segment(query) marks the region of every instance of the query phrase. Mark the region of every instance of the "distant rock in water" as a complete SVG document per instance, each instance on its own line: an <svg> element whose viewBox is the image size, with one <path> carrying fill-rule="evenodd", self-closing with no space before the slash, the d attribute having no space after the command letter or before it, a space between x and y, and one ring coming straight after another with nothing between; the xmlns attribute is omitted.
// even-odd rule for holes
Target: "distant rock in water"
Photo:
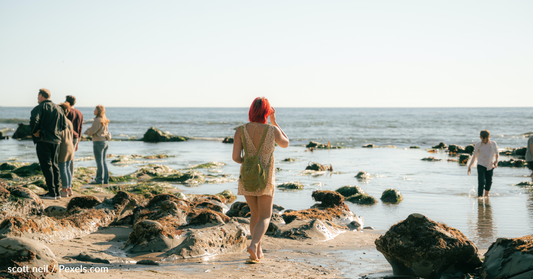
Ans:
<svg viewBox="0 0 533 279"><path fill-rule="evenodd" d="M333 170L332 165L327 166L325 165L319 164L321 163L312 162L311 164L307 166L305 170L320 171L324 171L328 170L331 171Z"/></svg>
<svg viewBox="0 0 533 279"><path fill-rule="evenodd" d="M458 160L461 165L466 165L468 161L469 159L470 161L471 155L469 154L462 154L460 155Z"/></svg>
<svg viewBox="0 0 533 279"><path fill-rule="evenodd" d="M360 180L372 179L373 178L368 172L364 171L360 171L355 177Z"/></svg>
<svg viewBox="0 0 533 279"><path fill-rule="evenodd" d="M387 189L382 193L381 200L386 203L398 203L402 201L403 199L403 197L399 191L395 189Z"/></svg>
<svg viewBox="0 0 533 279"><path fill-rule="evenodd" d="M165 133L158 129L154 127L150 127L144 135L143 140L145 142L166 142L181 141L185 141L188 139L184 138L186 137L173 135L169 133Z"/></svg>
<svg viewBox="0 0 533 279"><path fill-rule="evenodd" d="M527 149L527 147L522 147L520 148L506 148L498 154L501 154L499 155L516 156L525 156Z"/></svg>
<svg viewBox="0 0 533 279"><path fill-rule="evenodd" d="M304 186L301 182L286 182L277 186L279 189L288 190L301 190L305 187Z"/></svg>
<svg viewBox="0 0 533 279"><path fill-rule="evenodd" d="M348 186L344 186L337 189L336 192L340 193L341 195L345 197L349 197L357 194L361 194L364 193L364 192L361 187L357 186L353 185L355 186L346 185Z"/></svg>
<svg viewBox="0 0 533 279"><path fill-rule="evenodd" d="M518 238L498 238L496 242L493 243L485 254L485 259L483 263L481 272L482 278L508 278L510 279L533 278L533 234Z"/></svg>
<svg viewBox="0 0 533 279"><path fill-rule="evenodd" d="M12 134L12 138L17 139L32 139L32 135L30 126L31 125L27 124L20 123L17 129L13 135Z"/></svg>
<svg viewBox="0 0 533 279"><path fill-rule="evenodd" d="M438 159L434 157L426 157L420 160L427 161L434 161L432 162L438 161L442 161L442 159Z"/></svg>
<svg viewBox="0 0 533 279"><path fill-rule="evenodd" d="M358 204L368 205L372 205L377 203L377 200L373 197L363 192L363 193L356 194L346 198L346 202L347 201Z"/></svg>
<svg viewBox="0 0 533 279"><path fill-rule="evenodd" d="M234 139L231 137L225 137L223 141L221 142L226 143L230 143L230 144L234 143Z"/></svg>
<svg viewBox="0 0 533 279"><path fill-rule="evenodd" d="M375 147L374 144L370 143L369 144L363 145L362 148L374 148Z"/></svg>
<svg viewBox="0 0 533 279"><path fill-rule="evenodd" d="M408 148L413 149L420 149L420 147L418 146L411 146Z"/></svg>
<svg viewBox="0 0 533 279"><path fill-rule="evenodd" d="M478 255L478 248L458 230L433 221L421 214L413 213L405 220L391 227L386 233L375 241L377 250L381 252L392 266L394 275L428 278L471 278L467 274L481 266L481 261ZM458 277L448 276L452 274L462 275Z"/></svg>
<svg viewBox="0 0 533 279"><path fill-rule="evenodd" d="M432 147L432 148L437 149L446 149L447 147L447 145L443 142L441 142L437 145Z"/></svg>
<svg viewBox="0 0 533 279"><path fill-rule="evenodd" d="M448 153L451 154L458 154L463 153L472 154L474 150L474 146L473 145L469 145L465 147L453 144L451 144L448 148Z"/></svg>
<svg viewBox="0 0 533 279"><path fill-rule="evenodd" d="M308 148L325 149L339 149L343 147L341 146L333 146L328 142L327 144L319 143L314 141L310 141L310 143L305 146Z"/></svg>
<svg viewBox="0 0 533 279"><path fill-rule="evenodd" d="M527 166L527 162L525 160L519 159L509 159L511 160L503 161L499 161L498 164L499 167L525 167Z"/></svg>

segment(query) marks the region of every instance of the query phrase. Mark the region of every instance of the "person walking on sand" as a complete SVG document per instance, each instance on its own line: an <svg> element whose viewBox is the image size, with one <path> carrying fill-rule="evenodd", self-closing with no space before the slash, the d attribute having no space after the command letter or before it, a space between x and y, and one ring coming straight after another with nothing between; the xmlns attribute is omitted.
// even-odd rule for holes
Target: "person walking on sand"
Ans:
<svg viewBox="0 0 533 279"><path fill-rule="evenodd" d="M58 164L58 152L61 141L62 131L67 128L66 118L62 110L55 104L51 100L51 94L49 90L44 88L39 90L38 97L38 105L31 110L30 126L33 140L36 145L36 151L40 166L46 182L48 193L39 196L43 199L60 199L59 184L60 174Z"/></svg>
<svg viewBox="0 0 533 279"><path fill-rule="evenodd" d="M108 130L108 123L111 122L107 118L105 114L105 108L101 105L97 105L94 111L95 118L93 122L91 127L84 133L91 137L93 142L93 150L97 167L97 173L94 181L91 182L91 184L109 184L109 173L106 162L106 158L107 152L109 145L109 140L111 139L111 135Z"/></svg>
<svg viewBox="0 0 533 279"><path fill-rule="evenodd" d="M61 193L61 197L70 197L73 195L72 188L72 178L73 174L71 170L71 167L73 163L74 154L73 135L73 125L69 119L66 119L67 125L67 129L63 130L61 140L59 147L59 152L58 159L61 178L61 182L62 188ZM58 105L62 108L65 115L68 115L70 110L70 104L67 102Z"/></svg>
<svg viewBox="0 0 533 279"><path fill-rule="evenodd" d="M485 190L484 196L488 197L492 185L493 169L497 168L499 156L497 143L490 140L490 134L488 130L482 130L480 133L481 142L476 143L473 155L468 163L468 176L471 172L471 168L477 161L478 183L478 197L483 197L483 191Z"/></svg>
<svg viewBox="0 0 533 279"><path fill-rule="evenodd" d="M81 138L83 123L83 114L78 110L74 106L76 102L76 98L71 95L67 95L65 103L70 104L70 111L67 116L67 119L71 121L73 126L73 140L74 152L78 151L79 142ZM73 177L74 173L74 156L70 165L70 171Z"/></svg>
<svg viewBox="0 0 533 279"><path fill-rule="evenodd" d="M272 212L275 183L275 170L273 153L275 148L275 143L284 148L289 147L289 139L280 127L276 121L275 109L271 107L268 100L264 97L258 97L252 103L249 110L249 120L250 122L237 128L234 137L234 141L232 158L236 163L241 164L241 175L238 182L238 195L244 195L250 210L251 215L250 224L250 231L252 235L252 240L246 251L251 255L247 263L256 263L263 257L263 253L261 245L261 240L268 228ZM253 156L258 156L261 167L263 176L263 183L255 189L248 181L243 179L243 164L251 160ZM271 125L267 124L267 117L270 117ZM240 155L244 152L244 156Z"/></svg>
<svg viewBox="0 0 533 279"><path fill-rule="evenodd" d="M527 163L527 167L532 171L530 175L530 176L533 181L533 133L529 138L527 144L525 159Z"/></svg>

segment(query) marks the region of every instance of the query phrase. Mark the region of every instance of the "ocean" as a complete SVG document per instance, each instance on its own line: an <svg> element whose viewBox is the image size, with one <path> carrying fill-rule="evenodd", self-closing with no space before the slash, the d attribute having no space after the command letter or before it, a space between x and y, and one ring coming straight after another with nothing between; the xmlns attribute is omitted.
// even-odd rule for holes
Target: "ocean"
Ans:
<svg viewBox="0 0 533 279"><path fill-rule="evenodd" d="M392 225L404 219L411 213L421 213L436 221L443 222L460 230L480 248L485 249L499 237L518 237L533 233L533 193L514 184L530 180L527 168L495 168L490 200L479 200L473 197L472 190L477 188L476 170L468 177L467 167L446 160L450 158L445 152L429 153L428 149L440 142L448 144L468 145L479 141L479 130L488 129L500 148L525 146L527 141L526 133L533 131L533 110L529 108L276 108L278 122L290 139L290 146L285 149L277 147L274 155L276 167L281 169L276 175L276 184L297 180L305 185L301 191L276 191L274 203L289 209L305 209L314 204L310 194L316 189L333 190L346 185L357 185L379 201L375 205L359 205L347 202L351 210L364 218L366 226L385 231ZM232 145L221 142L224 137L233 136L235 127L248 121L248 108L112 108L106 108L107 117L111 120L109 128L115 139L140 139L151 126L173 134L189 137L187 142L147 143L139 141L112 141L108 152L117 155L150 155L163 153L176 156L152 162L165 164L176 169L183 169L192 165L214 161L227 164L216 170L201 170L227 174L233 180L219 184L205 184L194 187L175 185L185 193L213 194L228 189L236 193L239 165L231 160ZM0 163L10 160L38 162L32 141L0 140ZM0 128L16 129L18 122L29 122L31 108L0 107ZM384 204L379 199L383 191L390 188L398 189L405 199L399 204ZM334 172L311 174L302 171L312 162L333 165ZM345 147L341 149L306 151L305 146L310 140ZM112 175L129 174L148 160L136 164L123 166L109 164ZM81 142L76 158L92 157L92 142ZM86 122L84 129L88 128L93 117L94 108L80 107ZM366 171L374 177L365 181L354 178L359 171ZM420 160L428 156L445 159L437 163ZM379 146L396 146L396 148L360 148L369 143ZM94 161L77 161L75 166L94 166ZM286 158L294 158L295 162L282 162ZM501 156L499 160L507 160L512 157ZM422 149L409 149L414 145Z"/></svg>

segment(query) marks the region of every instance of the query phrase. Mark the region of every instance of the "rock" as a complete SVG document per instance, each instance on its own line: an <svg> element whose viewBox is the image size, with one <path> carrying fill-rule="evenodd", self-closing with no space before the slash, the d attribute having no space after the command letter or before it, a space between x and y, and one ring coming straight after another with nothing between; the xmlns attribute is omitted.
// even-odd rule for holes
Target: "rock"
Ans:
<svg viewBox="0 0 533 279"><path fill-rule="evenodd" d="M413 149L420 149L420 147L418 146L411 146L408 148Z"/></svg>
<svg viewBox="0 0 533 279"><path fill-rule="evenodd" d="M292 211L286 210L281 216L285 222L288 224L296 220L304 220L315 219L329 221L334 222L340 224L346 224L352 221L355 215L348 208L343 206L344 207L329 207L321 209L317 208L306 209L304 210Z"/></svg>
<svg viewBox="0 0 533 279"><path fill-rule="evenodd" d="M453 153L459 153L460 150L464 150L465 149L460 146L454 144L450 144L448 148L448 152Z"/></svg>
<svg viewBox="0 0 533 279"><path fill-rule="evenodd" d="M46 216L51 217L59 218L63 217L67 214L67 210L65 207L59 206L47 206L49 207L45 208L44 213Z"/></svg>
<svg viewBox="0 0 533 279"><path fill-rule="evenodd" d="M438 161L442 161L442 159L438 159L434 157L426 157L420 160L427 161L431 161L435 162Z"/></svg>
<svg viewBox="0 0 533 279"><path fill-rule="evenodd" d="M188 140L185 137L173 135L169 133L165 133L158 129L154 127L150 127L144 135L143 140L145 142L161 142L180 141L184 141Z"/></svg>
<svg viewBox="0 0 533 279"><path fill-rule="evenodd" d="M0 170L13 170L19 168L24 165L25 165L24 163L14 162L6 162L1 164L0 165Z"/></svg>
<svg viewBox="0 0 533 279"><path fill-rule="evenodd" d="M533 187L533 182L528 181L524 181L522 182L521 182L517 184L515 184L515 186L526 187Z"/></svg>
<svg viewBox="0 0 533 279"><path fill-rule="evenodd" d="M194 165L189 168L194 169L203 169L214 168L218 168L227 164L220 162L216 162L216 161L214 162L210 162L202 164Z"/></svg>
<svg viewBox="0 0 533 279"><path fill-rule="evenodd" d="M460 155L458 160L461 165L466 165L470 159L471 157L471 155L469 154L462 154Z"/></svg>
<svg viewBox="0 0 533 279"><path fill-rule="evenodd" d="M188 225L192 226L194 225L217 224L224 224L230 220L230 218L222 213L221 212L217 212L209 209L203 209L192 214L188 223Z"/></svg>
<svg viewBox="0 0 533 279"><path fill-rule="evenodd" d="M233 203L237 198L238 197L229 190L225 190L222 192L214 195L219 197L223 200L222 202L227 204L228 203Z"/></svg>
<svg viewBox="0 0 533 279"><path fill-rule="evenodd" d="M329 166L324 165L314 162L313 163L312 163L305 168L305 170L320 171L325 171L327 170L332 171L333 169L331 165Z"/></svg>
<svg viewBox="0 0 533 279"><path fill-rule="evenodd" d="M398 203L402 201L403 199L402 195L401 195L400 191L399 191L395 189L387 189L382 193L381 200L386 203Z"/></svg>
<svg viewBox="0 0 533 279"><path fill-rule="evenodd" d="M498 164L499 167L525 167L527 166L527 162L525 160L519 159L509 159L511 160L503 161L499 161Z"/></svg>
<svg viewBox="0 0 533 279"><path fill-rule="evenodd" d="M331 146L331 144L324 144L313 141L309 141L311 142L305 146L308 148L326 149L339 149L343 147L341 146Z"/></svg>
<svg viewBox="0 0 533 279"><path fill-rule="evenodd" d="M473 154L473 153L475 149L474 145L469 145L465 147L465 153L472 154Z"/></svg>
<svg viewBox="0 0 533 279"><path fill-rule="evenodd" d="M223 143L228 143L232 144L234 143L234 139L231 137L225 137L223 141Z"/></svg>
<svg viewBox="0 0 533 279"><path fill-rule="evenodd" d="M246 202L236 202L234 203L233 203L230 209L226 214L227 216L232 217L249 217L250 209Z"/></svg>
<svg viewBox="0 0 533 279"><path fill-rule="evenodd" d="M12 138L17 139L32 139L32 137L31 128L29 124L26 124L20 123L16 131L15 132L12 136Z"/></svg>
<svg viewBox="0 0 533 279"><path fill-rule="evenodd" d="M55 256L51 250L47 246L40 242L26 238L14 237L7 237L0 240L0 273L4 273L9 267L16 267L16 273L13 274L14 278L49 278L50 275L57 275L59 271L59 266Z"/></svg>
<svg viewBox="0 0 533 279"><path fill-rule="evenodd" d="M482 266L481 273L481 278L498 278L521 279L526 279L533 278L533 234L518 238L498 238L489 248L485 255L485 259Z"/></svg>
<svg viewBox="0 0 533 279"><path fill-rule="evenodd" d="M199 229L189 229L178 239L179 245L175 247L163 254L168 260L172 260L216 255L230 253L242 253L246 247L247 236L245 228L235 220L232 220L224 225L215 226Z"/></svg>
<svg viewBox="0 0 533 279"><path fill-rule="evenodd" d="M304 186L301 182L297 181L299 182L293 181L295 182L286 182L276 186L279 187L277 188L284 190L301 190L305 187Z"/></svg>
<svg viewBox="0 0 533 279"><path fill-rule="evenodd" d="M355 177L360 180L372 179L373 178L368 172L364 171L360 171L360 173L359 171Z"/></svg>
<svg viewBox="0 0 533 279"><path fill-rule="evenodd" d="M14 129L8 128L0 128L0 139L8 139L9 137L7 135L9 132L13 130Z"/></svg>
<svg viewBox="0 0 533 279"><path fill-rule="evenodd" d="M8 201L4 206L5 211L8 215L13 216L19 216L24 217L37 215L36 216L42 215L45 209L44 204L40 198L30 189L19 186L9 186L5 188L9 193L9 197ZM4 197L6 197L5 192L4 193Z"/></svg>
<svg viewBox="0 0 533 279"><path fill-rule="evenodd" d="M501 154L499 155L516 156L525 156L525 155L527 151L527 147L525 146L526 147L516 148L506 148L498 154Z"/></svg>
<svg viewBox="0 0 533 279"><path fill-rule="evenodd" d="M294 162L297 160L293 158L286 158L281 161L286 162Z"/></svg>
<svg viewBox="0 0 533 279"><path fill-rule="evenodd" d="M80 208L81 209L88 209L92 208L101 203L101 202L97 197L91 196L81 196L79 197L75 197L70 200L67 207L67 210L70 210L76 207Z"/></svg>
<svg viewBox="0 0 533 279"><path fill-rule="evenodd" d="M336 192L332 191L322 190L316 190L318 191L313 191L312 196L313 199L318 202L321 202L320 206L323 207L339 207L339 206L343 207L345 206L344 201L344 197L340 194Z"/></svg>
<svg viewBox="0 0 533 279"><path fill-rule="evenodd" d="M177 182L189 185L189 186L201 184L205 182L205 175L201 172L195 170L191 170L191 171L181 173L179 172L170 174L166 176L162 176L157 178L157 180L160 180L172 182Z"/></svg>
<svg viewBox="0 0 533 279"><path fill-rule="evenodd" d="M10 195L10 192L2 186L0 186L0 203L2 204L6 203L9 199Z"/></svg>
<svg viewBox="0 0 533 279"><path fill-rule="evenodd" d="M311 219L307 220L297 220L279 228L276 230L275 235L276 237L280 237L299 240L304 240L308 239L317 240L328 240L332 239L336 236L343 231L336 225L330 222L316 219Z"/></svg>
<svg viewBox="0 0 533 279"><path fill-rule="evenodd" d="M366 226L362 229L367 230L373 230L375 229L371 226Z"/></svg>
<svg viewBox="0 0 533 279"><path fill-rule="evenodd" d="M178 245L178 240L183 232L184 231L175 229L180 225L177 223L173 223L171 218L167 218L159 220L160 222L152 220L143 220L138 222L134 225L133 230L130 234L124 248L127 253L154 252L159 252L166 251Z"/></svg>
<svg viewBox="0 0 533 279"><path fill-rule="evenodd" d="M363 145L362 148L374 148L375 147L374 144L370 143L369 144Z"/></svg>
<svg viewBox="0 0 533 279"><path fill-rule="evenodd" d="M25 166L20 167L14 170L13 169L13 173L17 174L18 176L25 177L37 175L42 175L42 172L39 163L33 163L33 164Z"/></svg>
<svg viewBox="0 0 533 279"><path fill-rule="evenodd" d="M72 258L77 260L80 261L96 263L101 263L108 264L112 263L107 259L106 259L96 256L96 255L85 252L83 252L78 255L79 256L72 257Z"/></svg>
<svg viewBox="0 0 533 279"><path fill-rule="evenodd" d="M363 194L356 194L352 196L346 198L345 200L350 202L359 204L368 205L372 205L377 203L376 199L373 197L365 193L361 193Z"/></svg>
<svg viewBox="0 0 533 279"><path fill-rule="evenodd" d="M159 263L154 261L155 260L141 260L136 262L137 265L160 265Z"/></svg>
<svg viewBox="0 0 533 279"><path fill-rule="evenodd" d="M361 187L357 186L354 186L348 185L337 189L336 192L340 193L341 195L345 197L349 197L354 195L356 194L360 194L364 193L364 192Z"/></svg>
<svg viewBox="0 0 533 279"><path fill-rule="evenodd" d="M472 272L477 268L481 266L481 261L478 255L478 250L474 243L466 238L461 232L444 224L435 222L421 214L415 213L410 215L407 219L394 225L382 236L378 238L375 242L377 250L381 252L392 266L394 275L401 276L410 276L428 278L440 278L444 272L452 272L467 273Z"/></svg>
<svg viewBox="0 0 533 279"><path fill-rule="evenodd" d="M432 147L432 148L437 149L446 149L447 147L447 145L445 143L441 142L437 145Z"/></svg>

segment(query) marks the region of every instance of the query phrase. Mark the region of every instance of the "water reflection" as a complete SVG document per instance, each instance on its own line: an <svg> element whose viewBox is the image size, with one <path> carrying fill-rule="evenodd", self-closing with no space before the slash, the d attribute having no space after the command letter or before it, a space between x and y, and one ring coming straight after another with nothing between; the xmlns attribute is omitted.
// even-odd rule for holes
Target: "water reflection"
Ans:
<svg viewBox="0 0 533 279"><path fill-rule="evenodd" d="M481 198L477 199L478 207L478 215L476 227L477 229L478 246L483 247L481 248L487 247L494 241L495 231L495 227L493 223L492 210L490 203L490 198Z"/></svg>

